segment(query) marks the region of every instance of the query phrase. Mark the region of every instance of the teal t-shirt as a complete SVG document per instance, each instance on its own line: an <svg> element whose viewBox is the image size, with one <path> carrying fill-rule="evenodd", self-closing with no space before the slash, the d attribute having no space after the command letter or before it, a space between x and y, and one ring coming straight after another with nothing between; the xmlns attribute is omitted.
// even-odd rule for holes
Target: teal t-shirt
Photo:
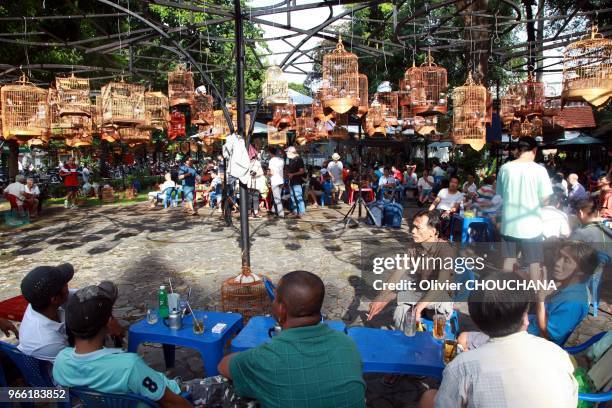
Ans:
<svg viewBox="0 0 612 408"><path fill-rule="evenodd" d="M268 343L233 356L230 362L230 371L236 392L238 395L257 399L263 408L365 408L365 384L363 379L361 358L354 342L345 334L334 330L325 324L316 325L284 330Z"/></svg>
<svg viewBox="0 0 612 408"><path fill-rule="evenodd" d="M503 165L500 169L497 179L497 193L503 199L501 234L507 236L522 239L531 239L542 235L543 231L541 216L541 201L552 194L552 185L546 169L534 162L521 162L513 161Z"/></svg>
<svg viewBox="0 0 612 408"><path fill-rule="evenodd" d="M100 392L121 394L132 393L157 401L161 399L167 387L176 394L180 394L180 388L176 381L168 379L165 375L152 369L135 353L127 353L119 349L109 349L105 348L91 353L81 354L76 354L73 348L65 348L57 356L53 368L53 376L56 382L65 387L86 387Z"/></svg>

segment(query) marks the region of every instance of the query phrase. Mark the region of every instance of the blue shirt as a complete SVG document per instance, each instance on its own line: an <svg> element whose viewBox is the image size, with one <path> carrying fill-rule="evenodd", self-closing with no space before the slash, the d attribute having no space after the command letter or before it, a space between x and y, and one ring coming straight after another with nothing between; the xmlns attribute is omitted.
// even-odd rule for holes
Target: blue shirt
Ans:
<svg viewBox="0 0 612 408"><path fill-rule="evenodd" d="M120 394L133 393L157 401L161 399L167 387L176 394L180 394L180 388L176 381L168 379L163 374L152 369L135 353L127 353L119 349L107 348L84 354L76 354L73 348L65 348L57 356L53 368L53 377L58 384L65 387L86 387L99 392Z"/></svg>
<svg viewBox="0 0 612 408"><path fill-rule="evenodd" d="M180 167L179 172L179 176L181 175L185 175L185 177L182 181L182 185L184 186L195 187L196 175L197 174L194 168L183 165L183 166Z"/></svg>
<svg viewBox="0 0 612 408"><path fill-rule="evenodd" d="M589 308L588 291L585 283L578 283L559 290L546 301L545 306L548 321L547 324L547 329L550 341L559 345L563 345L577 326L588 314ZM530 334L536 335L540 335L536 322L535 316L530 316L530 323L527 330Z"/></svg>

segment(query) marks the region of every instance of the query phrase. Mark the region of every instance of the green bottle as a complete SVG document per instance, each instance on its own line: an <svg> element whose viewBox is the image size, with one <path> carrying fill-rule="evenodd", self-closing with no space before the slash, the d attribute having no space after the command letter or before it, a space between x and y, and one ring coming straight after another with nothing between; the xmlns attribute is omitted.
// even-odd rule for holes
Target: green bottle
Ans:
<svg viewBox="0 0 612 408"><path fill-rule="evenodd" d="M159 299L159 316L162 318L168 318L169 314L168 300L168 296L164 285L160 286L158 297Z"/></svg>

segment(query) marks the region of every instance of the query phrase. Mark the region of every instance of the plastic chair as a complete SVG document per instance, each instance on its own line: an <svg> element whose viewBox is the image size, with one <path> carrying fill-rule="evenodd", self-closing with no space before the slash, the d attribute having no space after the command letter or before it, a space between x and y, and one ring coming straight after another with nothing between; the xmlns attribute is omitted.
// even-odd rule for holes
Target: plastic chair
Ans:
<svg viewBox="0 0 612 408"><path fill-rule="evenodd" d="M162 192L161 197L163 201L164 208L167 208L172 206L172 194L175 190L175 188L173 187L168 187Z"/></svg>
<svg viewBox="0 0 612 408"><path fill-rule="evenodd" d="M276 287L272 282L272 281L268 279L264 279L265 287L269 297L271 301L274 301L275 297L274 290L275 292Z"/></svg>
<svg viewBox="0 0 612 408"><path fill-rule="evenodd" d="M461 240L461 244L473 242L492 242L494 239L493 223L489 218L483 217L472 217L468 218L463 218ZM485 225L485 231L487 236L485 241L480 241L480 234L474 234L473 232L477 230L473 227ZM454 223L456 218L452 216L450 224L451 232L450 241L454 243L453 231Z"/></svg>
<svg viewBox="0 0 612 408"><path fill-rule="evenodd" d="M105 393L79 387L74 387L69 390L71 395L79 399L85 408L128 408L145 407L156 408L160 406L157 403L147 398L134 394L117 394Z"/></svg>

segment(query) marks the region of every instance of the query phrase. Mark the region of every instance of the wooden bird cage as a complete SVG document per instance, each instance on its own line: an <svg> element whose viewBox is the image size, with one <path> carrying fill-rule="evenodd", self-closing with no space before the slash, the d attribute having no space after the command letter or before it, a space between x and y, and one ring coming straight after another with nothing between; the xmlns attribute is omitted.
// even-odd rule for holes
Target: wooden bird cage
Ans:
<svg viewBox="0 0 612 408"><path fill-rule="evenodd" d="M309 141L315 140L318 136L315 131L315 122L312 116L312 110L307 108L302 110L302 114L296 119L296 136L305 138Z"/></svg>
<svg viewBox="0 0 612 408"><path fill-rule="evenodd" d="M198 125L213 125L214 119L214 107L213 105L214 101L212 95L202 94L196 94L195 96L192 117L192 123Z"/></svg>
<svg viewBox="0 0 612 408"><path fill-rule="evenodd" d="M318 91L313 99L312 106L312 116L315 121L320 121L324 122L328 119L324 112L322 91Z"/></svg>
<svg viewBox="0 0 612 408"><path fill-rule="evenodd" d="M560 97L546 97L543 108L543 116L550 116L550 117L559 115L562 105L562 101Z"/></svg>
<svg viewBox="0 0 612 408"><path fill-rule="evenodd" d="M516 112L519 108L521 101L521 99L516 90L514 86L511 86L506 94L507 95L502 96L500 102L500 117L502 121L504 127L508 127L515 117Z"/></svg>
<svg viewBox="0 0 612 408"><path fill-rule="evenodd" d="M161 130L167 128L169 116L168 103L168 97L161 92L145 92L144 98L145 102L146 121L144 126L140 126L141 128L156 129Z"/></svg>
<svg viewBox="0 0 612 408"><path fill-rule="evenodd" d="M289 94L288 81L286 80L280 67L276 66L271 66L266 70L265 79L262 85L262 97L266 105L278 105L276 104L284 105L290 103Z"/></svg>
<svg viewBox="0 0 612 408"><path fill-rule="evenodd" d="M363 74L358 74L359 84L359 103L357 113L357 117L361 117L368 112L369 95L368 94L369 91L368 86L368 80L367 75Z"/></svg>
<svg viewBox="0 0 612 408"><path fill-rule="evenodd" d="M91 146L93 143L93 138L91 134L87 132L80 131L67 136L65 142L67 146L75 148L82 147Z"/></svg>
<svg viewBox="0 0 612 408"><path fill-rule="evenodd" d="M101 139L109 143L113 143L119 140L121 138L117 129L113 127L105 127L107 128L103 128L99 129L99 134Z"/></svg>
<svg viewBox="0 0 612 408"><path fill-rule="evenodd" d="M73 73L71 76L66 78L56 77L55 82L55 86L57 91L59 111L60 116L68 115L73 116L79 116L83 115L88 116L92 116L92 107L90 97L90 84L88 78L76 78Z"/></svg>
<svg viewBox="0 0 612 408"><path fill-rule="evenodd" d="M492 123L493 105L493 98L491 92L487 88L486 108L486 113L485 122L486 124L490 124Z"/></svg>
<svg viewBox="0 0 612 408"><path fill-rule="evenodd" d="M521 116L526 116L535 114L538 115L542 115L543 107L545 101L544 90L544 83L542 82L536 81L532 74L530 73L527 80L517 85L520 98L520 104L516 112Z"/></svg>
<svg viewBox="0 0 612 408"><path fill-rule="evenodd" d="M47 135L42 135L42 136L30 139L28 139L26 143L30 148L33 147L42 147L47 145L49 141L49 136Z"/></svg>
<svg viewBox="0 0 612 408"><path fill-rule="evenodd" d="M373 99L370 105L369 111L367 116L368 122L372 127L386 127L385 116L385 108L382 104L379 99L379 94L375 94Z"/></svg>
<svg viewBox="0 0 612 408"><path fill-rule="evenodd" d="M223 110L215 110L213 116L213 127L210 133L215 137L220 138L229 134L229 128L226 121Z"/></svg>
<svg viewBox="0 0 612 408"><path fill-rule="evenodd" d="M474 150L481 150L486 141L486 113L487 91L485 87L475 83L470 72L465 84L456 88L453 93L453 140L455 144L469 144Z"/></svg>
<svg viewBox="0 0 612 408"><path fill-rule="evenodd" d="M594 25L591 29L590 36L582 38L578 41L567 46L563 55L563 84L562 99L567 100L583 100L598 108L605 106L612 97L612 40L605 38L598 32L598 28Z"/></svg>
<svg viewBox="0 0 612 408"><path fill-rule="evenodd" d="M287 130L279 130L274 127L272 122L268 122L268 145L287 145Z"/></svg>
<svg viewBox="0 0 612 408"><path fill-rule="evenodd" d="M177 110L174 110L170 115L170 119L167 132L169 140L173 140L177 138L186 136L186 122L184 113Z"/></svg>
<svg viewBox="0 0 612 408"><path fill-rule="evenodd" d="M346 51L340 37L337 46L333 51L323 56L323 62L322 66L323 76L323 106L340 114L348 112L359 105L359 98L360 94L359 90L358 57L354 54Z"/></svg>
<svg viewBox="0 0 612 408"><path fill-rule="evenodd" d="M194 103L194 97L195 93L194 86L193 73L187 70L186 66L183 64L178 64L174 70L168 73L168 94L170 106L173 107L183 105L187 105L192 106Z"/></svg>
<svg viewBox="0 0 612 408"><path fill-rule="evenodd" d="M280 130L293 130L296 125L296 110L295 105L291 104L286 104L284 105L276 105L273 113L272 122L274 127Z"/></svg>
<svg viewBox="0 0 612 408"><path fill-rule="evenodd" d="M376 94L377 98L381 105L382 109L382 114L385 119L387 126L395 127L399 126L398 115L398 92L380 92Z"/></svg>
<svg viewBox="0 0 612 408"><path fill-rule="evenodd" d="M145 124L145 90L143 85L133 84L122 82L111 82L101 88L101 125L106 126L113 125L121 127L131 127Z"/></svg>
<svg viewBox="0 0 612 408"><path fill-rule="evenodd" d="M242 315L246 323L251 317L261 315L270 314L271 304L264 282L267 277L261 275L257 276L253 274L249 266L243 266L241 274L239 276L226 279L222 284L221 291L221 303L223 312L233 312Z"/></svg>
<svg viewBox="0 0 612 408"><path fill-rule="evenodd" d="M403 81L400 81L400 91L402 94L402 105L411 105L414 115L425 115L437 113L444 114L447 112L447 91L448 87L447 78L447 70L437 65L434 61L430 51L429 51L425 62L418 67L414 65L405 72Z"/></svg>
<svg viewBox="0 0 612 408"><path fill-rule="evenodd" d="M27 77L24 75L15 83L1 87L2 119L3 127L2 127L4 138L8 140L15 139L19 141L25 141L32 138L39 138L45 136L49 131L49 126L48 91L38 87L28 81Z"/></svg>
<svg viewBox="0 0 612 408"><path fill-rule="evenodd" d="M151 131L143 129L133 128L122 128L118 130L119 137L122 142L132 147L133 146L141 144L146 144L150 143L151 139Z"/></svg>

